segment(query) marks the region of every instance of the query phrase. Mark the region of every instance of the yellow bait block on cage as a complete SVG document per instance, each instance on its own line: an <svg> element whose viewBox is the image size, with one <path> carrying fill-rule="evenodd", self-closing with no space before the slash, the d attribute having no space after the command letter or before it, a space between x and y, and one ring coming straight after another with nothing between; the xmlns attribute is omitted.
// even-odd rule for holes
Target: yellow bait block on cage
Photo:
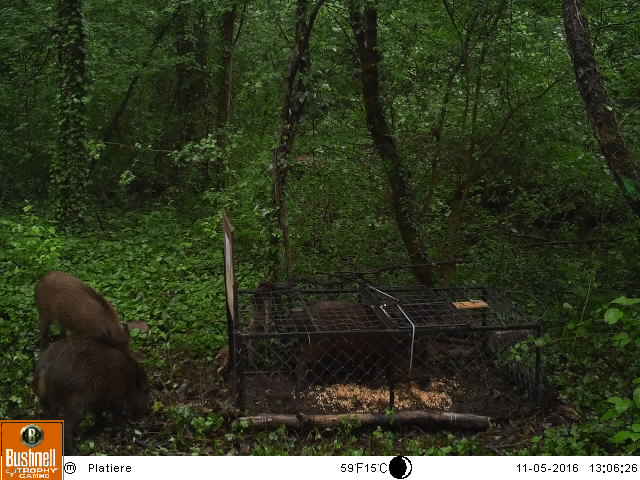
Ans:
<svg viewBox="0 0 640 480"><path fill-rule="evenodd" d="M472 309L489 308L489 304L482 300L469 300L467 301L452 302L453 306L457 309Z"/></svg>

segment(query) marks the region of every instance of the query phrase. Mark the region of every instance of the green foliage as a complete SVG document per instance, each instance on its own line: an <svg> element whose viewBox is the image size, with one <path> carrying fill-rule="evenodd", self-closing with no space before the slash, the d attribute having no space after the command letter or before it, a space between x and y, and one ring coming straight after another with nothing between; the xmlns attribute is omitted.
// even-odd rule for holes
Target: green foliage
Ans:
<svg viewBox="0 0 640 480"><path fill-rule="evenodd" d="M632 398L612 397L606 400L613 406L602 416L602 420L614 420L614 424L620 429L617 432L611 439L612 443L621 444L627 453L634 454L640 449L640 423L638 423L640 416L640 387L636 386L633 391ZM640 378L636 378L633 382L636 385L640 384Z"/></svg>
<svg viewBox="0 0 640 480"><path fill-rule="evenodd" d="M1 218L0 223L0 294L0 365L3 365L3 373L0 377L0 417L5 418L23 413L32 407L32 397L29 391L33 361L32 354L37 333L33 327L33 284L39 272L45 273L53 265L60 261L64 240L58 236L54 228L36 215L31 205L27 204L23 209L23 215L18 218Z"/></svg>
<svg viewBox="0 0 640 480"><path fill-rule="evenodd" d="M52 269L52 266L61 262L61 251L64 246L64 238L58 235L55 227L45 220L35 214L33 206L28 203L22 208L23 214L18 218L3 218L0 222L0 241L3 247L0 251L0 268L7 274L29 279Z"/></svg>
<svg viewBox="0 0 640 480"><path fill-rule="evenodd" d="M35 349L36 326L33 287L38 277L52 269L68 271L88 282L112 300L127 321L146 321L152 330L147 334L134 334L134 344L159 346L148 361L162 365L163 350L188 346L193 351L200 351L212 358L218 348L225 342L226 324L223 299L221 250L219 232L212 239L203 230L183 231L170 210L154 212L137 218L123 217L113 238L102 238L98 233L85 238L59 235L55 228L37 216L30 205L20 219L3 218L0 224L0 272L0 318L2 333L0 337L3 365L12 365L0 379L0 411L5 415L23 407L30 408L30 396L25 394L33 364L31 352Z"/></svg>
<svg viewBox="0 0 640 480"><path fill-rule="evenodd" d="M207 438L211 435L220 430L224 423L223 417L218 414L203 414L188 406L179 405L168 409L165 413L175 426L175 441L187 445L195 441L200 441Z"/></svg>
<svg viewBox="0 0 640 480"><path fill-rule="evenodd" d="M0 204L19 203L22 199L42 196L46 189L49 157L55 143L55 123L53 103L54 74L51 60L54 56L50 27L53 23L53 8L49 2L12 3L3 6L0 10L3 18L3 28L0 34L0 41L5 46L0 54L0 101L4 113L0 117L0 146L3 160L0 164Z"/></svg>
<svg viewBox="0 0 640 480"><path fill-rule="evenodd" d="M611 441L622 446L626 453L635 454L640 448L640 375L632 380L633 388L631 393L626 396L611 396L607 400L611 407L602 415L602 420L611 421L618 431L612 436ZM640 299L622 296L612 300L604 313L604 321L619 331L610 339L621 355L630 360L636 356L640 345L640 311L638 306ZM632 362L632 369L628 370L626 374L633 375L640 374L637 362Z"/></svg>
<svg viewBox="0 0 640 480"><path fill-rule="evenodd" d="M228 152L226 152L218 145L214 136L210 134L198 141L186 144L181 150L171 153L170 157L175 166L187 175L184 181L187 188L191 187L190 190L198 190L200 185L206 180L205 185L212 183L222 185L224 177L225 171L223 160Z"/></svg>
<svg viewBox="0 0 640 480"><path fill-rule="evenodd" d="M556 429L546 432L538 448L544 453L564 455L569 454L591 455L603 451L632 454L638 450L639 442L638 429L640 390L640 364L637 359L640 335L639 299L620 296L602 306L595 308L592 312L576 311L568 303L565 307L571 318L562 337L565 352L561 361L564 370L559 370L553 381L561 388L563 400L577 404L591 420L570 429Z"/></svg>
<svg viewBox="0 0 640 480"><path fill-rule="evenodd" d="M452 435L448 435L447 438L451 443L448 445L440 447L431 447L425 450L423 455L436 456L463 455L486 455L486 451L481 443L471 438L464 438L458 439Z"/></svg>
<svg viewBox="0 0 640 480"><path fill-rule="evenodd" d="M632 299L622 296L611 301L609 305L618 305L622 308L611 306L604 312L604 321L611 326L616 325L618 332L614 335L613 340L614 345L620 349L625 349L628 345L630 349L640 347L640 310L634 306L640 303L640 299Z"/></svg>
<svg viewBox="0 0 640 480"><path fill-rule="evenodd" d="M33 407L33 399L29 389L33 367L33 352L35 347L37 334L34 314L33 285L39 276L64 262L65 239L57 233L55 227L37 215L31 204L26 204L20 217L4 217L0 219L0 300L0 365L4 366L0 381L0 417L5 418L23 415Z"/></svg>
<svg viewBox="0 0 640 480"><path fill-rule="evenodd" d="M607 455L613 453L607 448L607 439L610 428L594 419L590 422L566 427L559 427L546 429L543 435L537 436L532 439L531 446L512 452L516 455L555 455L559 456L590 455Z"/></svg>

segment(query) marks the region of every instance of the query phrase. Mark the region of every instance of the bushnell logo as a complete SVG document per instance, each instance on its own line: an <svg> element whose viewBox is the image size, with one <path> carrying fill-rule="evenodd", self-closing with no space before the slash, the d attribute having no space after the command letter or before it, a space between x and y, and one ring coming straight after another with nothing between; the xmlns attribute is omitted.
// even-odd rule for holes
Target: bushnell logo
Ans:
<svg viewBox="0 0 640 480"><path fill-rule="evenodd" d="M50 480L62 480L62 470L63 422L58 420L20 420L0 420L0 480L25 480L29 479Z"/></svg>
<svg viewBox="0 0 640 480"><path fill-rule="evenodd" d="M43 429L38 426L39 425L31 424L24 427L20 432L20 436L23 444L30 448L33 448L39 445L44 439L44 433Z"/></svg>

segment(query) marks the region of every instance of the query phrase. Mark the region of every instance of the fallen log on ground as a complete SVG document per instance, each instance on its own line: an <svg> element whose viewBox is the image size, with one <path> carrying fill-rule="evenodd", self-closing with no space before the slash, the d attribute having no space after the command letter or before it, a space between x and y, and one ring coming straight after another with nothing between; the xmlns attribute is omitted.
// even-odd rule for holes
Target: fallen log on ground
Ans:
<svg viewBox="0 0 640 480"><path fill-rule="evenodd" d="M471 414L457 413L434 410L413 410L399 412L392 414L336 414L332 415L276 414L265 413L254 416L240 417L234 422L245 424L249 427L258 428L268 428L282 426L293 428L312 427L328 427L337 426L346 422L353 422L363 425L385 426L400 425L418 425L428 427L434 427L455 429L474 430L478 431L485 430L491 426L489 417Z"/></svg>

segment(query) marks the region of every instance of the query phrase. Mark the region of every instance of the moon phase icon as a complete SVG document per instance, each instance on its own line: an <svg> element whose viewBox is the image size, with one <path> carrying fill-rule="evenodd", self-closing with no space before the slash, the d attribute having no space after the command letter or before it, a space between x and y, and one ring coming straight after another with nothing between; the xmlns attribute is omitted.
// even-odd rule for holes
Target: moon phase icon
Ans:
<svg viewBox="0 0 640 480"><path fill-rule="evenodd" d="M396 456L390 461L389 466L389 471L394 478L401 479L405 479L409 477L412 472L412 464L408 457L402 456Z"/></svg>

